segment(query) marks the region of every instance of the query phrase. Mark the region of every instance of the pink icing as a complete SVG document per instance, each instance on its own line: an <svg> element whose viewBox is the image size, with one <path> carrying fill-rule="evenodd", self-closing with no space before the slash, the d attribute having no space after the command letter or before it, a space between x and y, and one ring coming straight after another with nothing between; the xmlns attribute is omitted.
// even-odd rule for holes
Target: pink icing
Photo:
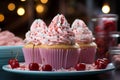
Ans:
<svg viewBox="0 0 120 80"><path fill-rule="evenodd" d="M86 28L87 26L84 22L84 21L79 19L75 19L75 20L72 25L73 28L78 28L78 26L82 28Z"/></svg>
<svg viewBox="0 0 120 80"><path fill-rule="evenodd" d="M19 45L23 45L23 39L14 35L12 32L5 30L6 31L1 31L0 34L0 46L8 46Z"/></svg>
<svg viewBox="0 0 120 80"><path fill-rule="evenodd" d="M32 24L30 28L31 31L38 30L42 30L40 31L44 33L44 31L47 27L44 21L40 19L36 19Z"/></svg>
<svg viewBox="0 0 120 80"><path fill-rule="evenodd" d="M48 41L48 45L57 44L73 44L74 42L74 33L73 33L71 29L70 31L70 26L66 19L61 13L61 15L57 14L59 15L55 16L49 26L47 36Z"/></svg>
<svg viewBox="0 0 120 80"><path fill-rule="evenodd" d="M32 24L30 29L31 30L26 33L26 37L25 42L28 43L32 43L36 45L43 43L45 43L46 40L45 39L46 34L47 30L47 27L43 20L39 19L36 19Z"/></svg>
<svg viewBox="0 0 120 80"><path fill-rule="evenodd" d="M77 42L81 42L88 43L93 42L94 38L92 33L83 21L79 19L77 19L73 22L72 26L72 30L75 34L75 39Z"/></svg>

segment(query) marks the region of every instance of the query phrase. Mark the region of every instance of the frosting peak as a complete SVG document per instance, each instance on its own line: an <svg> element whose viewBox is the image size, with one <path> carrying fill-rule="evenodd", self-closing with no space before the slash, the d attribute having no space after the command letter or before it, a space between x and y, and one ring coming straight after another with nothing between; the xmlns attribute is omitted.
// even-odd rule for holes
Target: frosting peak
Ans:
<svg viewBox="0 0 120 80"><path fill-rule="evenodd" d="M48 28L48 42L49 40L48 44L50 45L55 44L73 44L74 42L74 33L73 33L71 29L70 31L70 26L66 19L62 14L60 16L59 14L55 16L50 24Z"/></svg>
<svg viewBox="0 0 120 80"><path fill-rule="evenodd" d="M44 21L40 19L36 19L32 24L30 28L31 31L38 30L43 30L47 28L47 27Z"/></svg>
<svg viewBox="0 0 120 80"><path fill-rule="evenodd" d="M81 42L84 43L88 43L93 42L94 38L92 33L83 21L79 19L77 19L73 22L72 26L72 30L75 34L75 38L76 42L81 43Z"/></svg>
<svg viewBox="0 0 120 80"><path fill-rule="evenodd" d="M80 19L75 19L75 20L72 25L72 28L77 28L79 27L84 28L88 26L84 23L84 21Z"/></svg>
<svg viewBox="0 0 120 80"><path fill-rule="evenodd" d="M55 16L49 26L49 28L54 27L62 27L60 26L64 27L68 27L69 29L70 26L65 17L61 14L62 15L59 14Z"/></svg>
<svg viewBox="0 0 120 80"><path fill-rule="evenodd" d="M26 36L25 42L28 43L32 43L36 45L43 43L45 40L45 36L47 32L47 27L44 21L40 19L36 19L32 24L29 31L27 32L25 38Z"/></svg>

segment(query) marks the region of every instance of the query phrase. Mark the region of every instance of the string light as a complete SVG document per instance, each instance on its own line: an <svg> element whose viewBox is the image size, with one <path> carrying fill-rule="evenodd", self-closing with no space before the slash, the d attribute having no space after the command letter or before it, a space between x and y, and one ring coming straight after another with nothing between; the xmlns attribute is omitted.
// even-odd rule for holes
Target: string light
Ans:
<svg viewBox="0 0 120 80"><path fill-rule="evenodd" d="M109 13L110 11L110 6L108 4L104 4L102 8L102 12L105 13Z"/></svg>
<svg viewBox="0 0 120 80"><path fill-rule="evenodd" d="M3 14L0 14L0 22L3 22L5 18Z"/></svg>
<svg viewBox="0 0 120 80"><path fill-rule="evenodd" d="M12 11L15 10L15 4L13 3L9 3L8 6L8 10Z"/></svg>
<svg viewBox="0 0 120 80"><path fill-rule="evenodd" d="M23 7L19 7L21 8L18 8L17 13L19 16L23 16L25 13L25 9Z"/></svg>
<svg viewBox="0 0 120 80"><path fill-rule="evenodd" d="M49 1L47 0L39 0L41 1L41 3L45 4Z"/></svg>
<svg viewBox="0 0 120 80"><path fill-rule="evenodd" d="M41 13L45 12L44 11L44 6L40 4L36 6L36 12Z"/></svg>

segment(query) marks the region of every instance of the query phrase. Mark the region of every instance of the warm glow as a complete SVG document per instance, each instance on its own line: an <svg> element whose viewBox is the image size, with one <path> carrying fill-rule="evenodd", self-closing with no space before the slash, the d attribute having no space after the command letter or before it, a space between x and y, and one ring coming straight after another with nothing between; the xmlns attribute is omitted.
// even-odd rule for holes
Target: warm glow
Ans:
<svg viewBox="0 0 120 80"><path fill-rule="evenodd" d="M8 6L8 10L12 11L15 10L15 4L13 3L9 3Z"/></svg>
<svg viewBox="0 0 120 80"><path fill-rule="evenodd" d="M36 11L39 13L43 13L44 11L44 6L42 5L37 5L36 7Z"/></svg>
<svg viewBox="0 0 120 80"><path fill-rule="evenodd" d="M5 18L3 14L0 14L0 22L3 22Z"/></svg>
<svg viewBox="0 0 120 80"><path fill-rule="evenodd" d="M41 3L45 4L49 1L47 0L39 0L41 1Z"/></svg>
<svg viewBox="0 0 120 80"><path fill-rule="evenodd" d="M110 6L108 4L104 4L106 5L103 5L102 10L103 13L109 13L110 11Z"/></svg>
<svg viewBox="0 0 120 80"><path fill-rule="evenodd" d="M19 16L23 16L25 13L25 9L21 7L19 9L18 7L17 13Z"/></svg>
<svg viewBox="0 0 120 80"><path fill-rule="evenodd" d="M21 2L25 2L27 0L20 0Z"/></svg>

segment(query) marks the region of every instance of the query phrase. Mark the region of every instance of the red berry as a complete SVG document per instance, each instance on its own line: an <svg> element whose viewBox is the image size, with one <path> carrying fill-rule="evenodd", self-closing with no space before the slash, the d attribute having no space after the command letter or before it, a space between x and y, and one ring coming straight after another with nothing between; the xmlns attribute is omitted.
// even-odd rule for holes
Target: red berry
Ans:
<svg viewBox="0 0 120 80"><path fill-rule="evenodd" d="M15 58L11 58L13 59L9 59L8 64L11 64L13 62L17 62L19 61Z"/></svg>
<svg viewBox="0 0 120 80"><path fill-rule="evenodd" d="M97 69L105 69L106 68L106 64L103 63L105 62L101 62L97 65Z"/></svg>
<svg viewBox="0 0 120 80"><path fill-rule="evenodd" d="M108 21L104 22L105 31L108 32L115 31L116 29L116 23L113 21Z"/></svg>
<svg viewBox="0 0 120 80"><path fill-rule="evenodd" d="M86 67L85 63L81 63L77 64L74 68L78 71L87 69L86 68Z"/></svg>
<svg viewBox="0 0 120 80"><path fill-rule="evenodd" d="M43 72L44 71L52 71L52 66L48 64L44 65L42 67Z"/></svg>
<svg viewBox="0 0 120 80"><path fill-rule="evenodd" d="M96 68L99 69L105 69L108 64L109 63L107 58L102 58L104 59L97 59L95 62Z"/></svg>
<svg viewBox="0 0 120 80"><path fill-rule="evenodd" d="M29 66L29 70L31 70L38 71L39 69L39 64L37 63L30 63Z"/></svg>
<svg viewBox="0 0 120 80"><path fill-rule="evenodd" d="M20 67L19 66L19 62L15 60L13 60L10 64L10 65L12 69Z"/></svg>
<svg viewBox="0 0 120 80"><path fill-rule="evenodd" d="M98 65L100 63L101 59L97 59L95 62L95 65Z"/></svg>
<svg viewBox="0 0 120 80"><path fill-rule="evenodd" d="M103 58L104 61L107 65L109 62L109 60L107 58Z"/></svg>

